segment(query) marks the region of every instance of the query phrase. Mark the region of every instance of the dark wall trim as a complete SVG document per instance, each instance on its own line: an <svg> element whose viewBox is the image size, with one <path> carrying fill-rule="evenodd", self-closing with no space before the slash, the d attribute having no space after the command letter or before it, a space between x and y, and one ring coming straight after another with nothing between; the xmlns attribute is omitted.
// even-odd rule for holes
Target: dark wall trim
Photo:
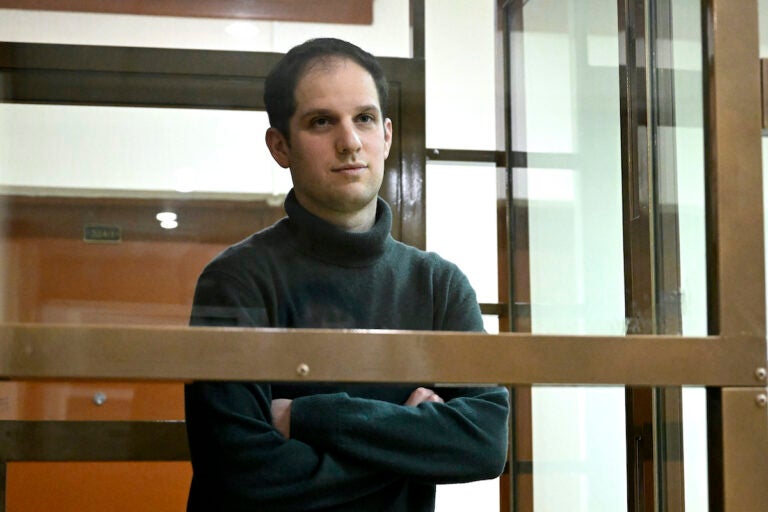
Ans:
<svg viewBox="0 0 768 512"><path fill-rule="evenodd" d="M373 24L373 0L254 0L248 1L236 0L45 0L0 0L0 8L121 14L244 19L292 21L323 23Z"/></svg>

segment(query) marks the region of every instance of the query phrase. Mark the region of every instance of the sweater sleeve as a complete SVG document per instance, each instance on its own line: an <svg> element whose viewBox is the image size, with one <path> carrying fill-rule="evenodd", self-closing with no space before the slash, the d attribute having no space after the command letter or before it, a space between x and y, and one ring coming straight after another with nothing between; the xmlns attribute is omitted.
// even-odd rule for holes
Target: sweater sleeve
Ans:
<svg viewBox="0 0 768 512"><path fill-rule="evenodd" d="M455 483L494 478L501 473L506 459L508 396L505 388L461 388L461 395L444 403L423 403L416 407L351 397L344 394L318 395L299 398L293 401L291 419L292 436L320 449L350 458L385 472L393 472L410 479L432 484Z"/></svg>
<svg viewBox="0 0 768 512"><path fill-rule="evenodd" d="M426 402L414 407L352 397L343 394L306 396L293 400L291 417L291 435L314 446L373 466L383 471L397 473L407 478L431 484L455 483L494 478L501 473L507 456L509 397L507 389L502 387L472 387L448 386L436 390L446 403ZM444 262L437 267L443 271L436 279L434 330L483 331L483 323L475 293L465 275L453 264Z"/></svg>
<svg viewBox="0 0 768 512"><path fill-rule="evenodd" d="M271 387L266 384L230 382L196 382L185 386L186 421L194 475L190 493L189 510L227 509L232 510L306 511L336 507L380 490L400 478L338 453L332 454L300 440L283 438L271 424ZM225 275L205 275L198 281L191 325L241 326L246 325L255 326L265 321L267 314L253 293L243 293L236 281Z"/></svg>

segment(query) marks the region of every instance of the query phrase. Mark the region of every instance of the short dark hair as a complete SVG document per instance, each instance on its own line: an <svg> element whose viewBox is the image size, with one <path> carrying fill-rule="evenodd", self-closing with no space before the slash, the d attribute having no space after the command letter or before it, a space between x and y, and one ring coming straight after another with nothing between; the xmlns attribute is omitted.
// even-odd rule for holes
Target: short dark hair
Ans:
<svg viewBox="0 0 768 512"><path fill-rule="evenodd" d="M382 67L374 56L349 42L333 38L318 38L309 40L291 49L274 67L266 78L264 94L264 100L271 127L280 131L288 140L289 136L289 122L296 109L295 92L296 86L310 64L319 60L335 57L351 60L363 67L371 76L376 87L383 117L388 99L388 83Z"/></svg>

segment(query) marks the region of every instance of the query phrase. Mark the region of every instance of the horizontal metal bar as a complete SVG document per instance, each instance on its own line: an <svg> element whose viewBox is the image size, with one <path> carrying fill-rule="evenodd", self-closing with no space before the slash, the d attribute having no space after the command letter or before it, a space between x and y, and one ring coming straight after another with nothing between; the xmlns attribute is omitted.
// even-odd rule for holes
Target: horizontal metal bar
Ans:
<svg viewBox="0 0 768 512"><path fill-rule="evenodd" d="M507 167L507 156L504 151L482 150L467 150L436 148L426 148L426 159L431 162L442 162L495 163L497 167ZM511 163L510 168L525 168L532 172L536 172L536 169L552 168L559 169L572 169L576 164L576 155L567 153L542 153L518 151L510 152Z"/></svg>
<svg viewBox="0 0 768 512"><path fill-rule="evenodd" d="M185 423L181 421L0 421L0 461L180 461L189 460Z"/></svg>
<svg viewBox="0 0 768 512"><path fill-rule="evenodd" d="M66 70L78 73L111 72L127 74L136 73L242 77L260 77L262 68L269 68L279 60L281 54L262 52L199 50L158 48L141 48L106 46L0 42L0 69L4 71L11 70Z"/></svg>
<svg viewBox="0 0 768 512"><path fill-rule="evenodd" d="M584 384L660 386L677 385L744 386L759 384L756 368L765 366L765 340L747 337L724 339L720 337L689 338L670 336L555 336L508 333L497 335L449 332L218 328L5 325L0 326L0 378L19 379L219 380L366 382L416 382L527 384Z"/></svg>
<svg viewBox="0 0 768 512"><path fill-rule="evenodd" d="M506 316L507 312L507 304L503 303L480 303L480 310L483 315L489 315Z"/></svg>
<svg viewBox="0 0 768 512"><path fill-rule="evenodd" d="M496 315L500 317L506 317L508 313L507 310L509 304L503 303L480 303L480 307L482 315ZM530 318L531 307L530 303L517 302L513 304L513 314L517 317L521 317Z"/></svg>
<svg viewBox="0 0 768 512"><path fill-rule="evenodd" d="M464 150L436 148L427 148L426 152L426 156L429 161L473 162L478 162L495 163L499 166L504 166L506 158L504 151L482 150Z"/></svg>

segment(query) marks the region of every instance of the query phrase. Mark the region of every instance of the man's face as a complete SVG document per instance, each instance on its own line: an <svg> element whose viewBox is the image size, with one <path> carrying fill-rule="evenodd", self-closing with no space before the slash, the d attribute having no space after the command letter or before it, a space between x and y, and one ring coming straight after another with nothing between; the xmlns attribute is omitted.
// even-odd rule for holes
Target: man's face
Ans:
<svg viewBox="0 0 768 512"><path fill-rule="evenodd" d="M302 206L316 215L330 221L345 216L354 216L362 212L375 213L377 195L383 179L384 161L388 155L392 136L391 120L382 118L377 90L371 75L354 61L341 58L332 58L312 63L298 83L295 92L296 110L290 121L290 143L274 128L267 132L267 143L276 161L283 167L290 167L296 196Z"/></svg>

